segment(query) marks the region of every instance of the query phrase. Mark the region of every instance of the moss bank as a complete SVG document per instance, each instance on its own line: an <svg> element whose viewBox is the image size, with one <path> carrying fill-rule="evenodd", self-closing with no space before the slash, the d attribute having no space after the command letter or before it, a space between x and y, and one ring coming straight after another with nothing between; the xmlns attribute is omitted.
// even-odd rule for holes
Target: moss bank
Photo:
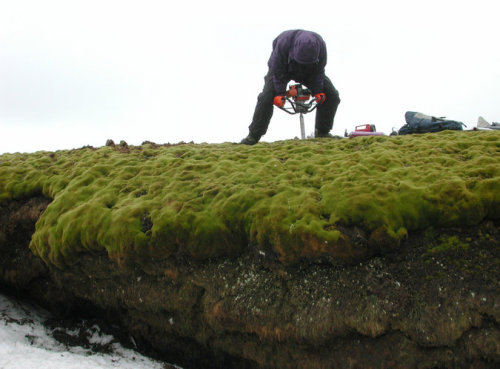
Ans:
<svg viewBox="0 0 500 369"><path fill-rule="evenodd" d="M31 243L32 250L46 261L58 265L69 263L78 252L87 250L106 251L111 257L121 260L132 254L159 257L182 255L197 258L237 255L252 243L263 250L275 252L283 263L293 263L303 258L327 257L347 261L388 248L396 248L409 232L430 227L462 227L475 225L486 219L500 219L500 135L496 132L448 132L434 134L393 137L373 137L339 140L328 139L263 143L251 147L231 144L188 144L172 146L145 145L127 148L108 147L28 154L5 154L0 156L0 204L41 194L54 199L38 222ZM355 242L352 227L362 230L367 236L366 246Z"/></svg>

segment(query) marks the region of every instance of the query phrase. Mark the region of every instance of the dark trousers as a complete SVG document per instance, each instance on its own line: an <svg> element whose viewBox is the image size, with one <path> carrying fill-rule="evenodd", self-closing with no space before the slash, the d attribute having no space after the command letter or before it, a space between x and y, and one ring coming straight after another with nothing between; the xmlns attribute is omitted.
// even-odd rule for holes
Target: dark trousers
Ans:
<svg viewBox="0 0 500 369"><path fill-rule="evenodd" d="M252 136L259 138L266 133L273 114L274 105L273 100L276 95L272 78L272 74L268 72L264 78L265 82L263 90L258 96L257 102L252 121L249 127L249 131ZM325 102L316 108L315 129L320 133L327 133L332 129L335 115L340 101L339 94L330 80L326 75L324 81L324 92L326 96Z"/></svg>

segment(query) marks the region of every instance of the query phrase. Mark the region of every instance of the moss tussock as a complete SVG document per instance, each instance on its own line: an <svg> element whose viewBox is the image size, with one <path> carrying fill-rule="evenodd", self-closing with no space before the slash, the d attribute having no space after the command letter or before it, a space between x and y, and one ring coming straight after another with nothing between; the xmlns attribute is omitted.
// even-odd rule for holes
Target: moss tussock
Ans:
<svg viewBox="0 0 500 369"><path fill-rule="evenodd" d="M0 156L0 204L40 194L54 199L38 222L30 247L46 261L57 265L70 261L76 253L86 250L104 250L119 259L131 254L166 257L174 254L200 258L239 254L250 242L258 244L264 251L274 251L284 263L292 263L300 259L327 256L344 260L355 259L369 253L395 247L412 231L429 227L470 226L487 219L500 219L500 137L497 132L444 132L436 134L400 137L374 137L335 141L329 140L287 141L261 144L251 147L229 144L189 144L166 147L148 144L123 150L113 147L27 154L6 154ZM361 227L369 236L367 248L361 248L343 228L353 226Z"/></svg>

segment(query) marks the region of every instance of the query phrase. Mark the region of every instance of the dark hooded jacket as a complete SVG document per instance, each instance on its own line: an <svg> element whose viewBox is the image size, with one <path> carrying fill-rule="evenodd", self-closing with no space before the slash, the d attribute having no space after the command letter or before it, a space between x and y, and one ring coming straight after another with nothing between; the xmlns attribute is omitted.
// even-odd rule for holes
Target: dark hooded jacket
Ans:
<svg viewBox="0 0 500 369"><path fill-rule="evenodd" d="M284 95L287 87L287 83L291 80L302 83L310 89L313 94L315 94L323 92L324 69L327 61L327 56L326 45L321 36L313 32L302 30L289 30L281 33L273 42L273 50L268 65L273 78L273 82L276 95Z"/></svg>

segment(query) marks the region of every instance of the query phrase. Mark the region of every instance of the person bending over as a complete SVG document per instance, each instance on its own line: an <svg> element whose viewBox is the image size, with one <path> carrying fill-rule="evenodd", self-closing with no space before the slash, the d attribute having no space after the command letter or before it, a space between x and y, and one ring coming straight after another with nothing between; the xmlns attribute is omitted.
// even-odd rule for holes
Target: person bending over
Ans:
<svg viewBox="0 0 500 369"><path fill-rule="evenodd" d="M315 120L315 137L333 137L329 133L333 126L334 119L340 100L338 92L330 80L325 74L325 68L327 61L326 44L320 35L314 32L299 29L284 31L274 39L272 52L268 62L268 72L264 78L265 82L262 92L258 96L257 102L254 113L248 136L241 141L242 144L253 145L259 142L260 138L266 133L273 114L273 104L279 107L284 107L287 83L292 80L307 86L311 91L318 104Z"/></svg>

